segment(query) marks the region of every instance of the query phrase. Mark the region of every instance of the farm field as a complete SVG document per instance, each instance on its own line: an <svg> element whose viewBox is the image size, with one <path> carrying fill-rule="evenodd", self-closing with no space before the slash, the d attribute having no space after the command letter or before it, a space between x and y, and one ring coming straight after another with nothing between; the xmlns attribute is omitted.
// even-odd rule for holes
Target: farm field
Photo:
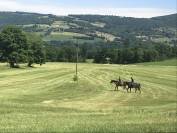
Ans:
<svg viewBox="0 0 177 133"><path fill-rule="evenodd" d="M60 41L58 40L63 41L71 41L75 42L78 41L74 38L76 37L90 37L84 34L82 34L71 32L53 32L48 36L44 37L44 39L42 40L49 41ZM78 40L79 43L90 42L102 42L103 40L99 38L95 38L92 40L86 40L82 39Z"/></svg>
<svg viewBox="0 0 177 133"><path fill-rule="evenodd" d="M47 133L51 132L72 133L93 133L126 132L130 133L149 132L176 132L176 99L177 95L176 90L176 66L158 65L153 65L153 63L149 65L144 64L130 65L110 65L88 64L79 64L79 83L75 82L72 80L75 70L75 64L71 63L48 63L40 67L37 65L33 68L10 69L4 64L0 64L0 132L4 133L9 132L28 132ZM130 94L121 88L117 91L114 91L114 85L110 85L110 80L118 78L120 76L124 79L130 80L131 75L133 75L135 82L140 82L142 85L142 94L134 93L134 89Z"/></svg>
<svg viewBox="0 0 177 133"><path fill-rule="evenodd" d="M44 39L49 40L60 40L60 39L64 40L73 39L74 36L79 37L77 36L81 36L81 37L86 35L76 33L68 32L61 32L63 33L57 32L52 32L54 33L50 33L52 34L48 36Z"/></svg>

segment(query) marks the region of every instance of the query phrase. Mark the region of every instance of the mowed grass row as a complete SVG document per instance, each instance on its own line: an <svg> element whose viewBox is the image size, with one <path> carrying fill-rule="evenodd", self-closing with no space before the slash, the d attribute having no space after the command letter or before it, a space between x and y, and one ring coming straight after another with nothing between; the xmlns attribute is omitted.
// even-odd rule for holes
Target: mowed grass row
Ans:
<svg viewBox="0 0 177 133"><path fill-rule="evenodd" d="M115 132L176 132L176 66L164 66L142 65L108 65L86 64L79 64L79 79L78 83L72 80L75 73L75 64L69 63L48 63L41 67L37 66L34 68L10 69L6 67L6 64L0 64L0 132L63 132L70 132L85 133L98 132L102 133ZM117 91L113 91L115 86L110 84L110 79L117 79L120 75L123 80L130 80L132 74L136 82L140 82L142 85L142 94L134 93L134 89L130 94L121 88Z"/></svg>

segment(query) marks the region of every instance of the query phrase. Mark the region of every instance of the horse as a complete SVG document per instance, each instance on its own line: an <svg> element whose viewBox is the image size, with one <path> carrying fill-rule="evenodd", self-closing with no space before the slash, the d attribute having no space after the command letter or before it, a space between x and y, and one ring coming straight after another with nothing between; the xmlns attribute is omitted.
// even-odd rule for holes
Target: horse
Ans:
<svg viewBox="0 0 177 133"><path fill-rule="evenodd" d="M126 86L128 86L127 91L127 93L130 88L130 92L131 94L131 89L134 88L135 89L135 93L136 93L138 89L139 93L141 93L141 84L140 83L130 82L125 82Z"/></svg>
<svg viewBox="0 0 177 133"><path fill-rule="evenodd" d="M110 81L111 85L113 82L115 85L115 92L117 90L118 92L118 87L121 86L123 86L124 85L122 81L120 80L112 80Z"/></svg>
<svg viewBox="0 0 177 133"><path fill-rule="evenodd" d="M130 85L128 84L132 82L127 81L123 81L123 89L126 89L128 93L128 91L129 87L126 86Z"/></svg>

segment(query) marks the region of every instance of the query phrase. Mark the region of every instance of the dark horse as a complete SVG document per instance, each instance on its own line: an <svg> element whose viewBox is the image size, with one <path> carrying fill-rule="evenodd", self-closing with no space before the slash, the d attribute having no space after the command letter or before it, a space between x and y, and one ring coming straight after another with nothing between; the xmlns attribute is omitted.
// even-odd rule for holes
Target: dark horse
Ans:
<svg viewBox="0 0 177 133"><path fill-rule="evenodd" d="M123 87L124 90L126 88L126 84L124 80L123 82L119 76L119 80L110 80L112 81L109 83L113 83L117 86L115 86L115 91L119 89L118 88L119 86Z"/></svg>
<svg viewBox="0 0 177 133"><path fill-rule="evenodd" d="M137 91L138 90L141 94L141 84L140 83L130 82L125 82L126 86L128 86L127 91L127 93L129 89L131 93L131 89L134 88L135 90L135 94Z"/></svg>
<svg viewBox="0 0 177 133"><path fill-rule="evenodd" d="M120 86L124 86L122 81L120 80L111 80L110 83L114 83L115 85L115 92L117 90L118 92L118 87Z"/></svg>

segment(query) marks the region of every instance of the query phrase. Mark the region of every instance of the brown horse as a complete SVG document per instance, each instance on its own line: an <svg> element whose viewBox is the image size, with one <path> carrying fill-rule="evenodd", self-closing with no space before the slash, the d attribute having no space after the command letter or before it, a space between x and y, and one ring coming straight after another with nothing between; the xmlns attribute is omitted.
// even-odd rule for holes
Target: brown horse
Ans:
<svg viewBox="0 0 177 133"><path fill-rule="evenodd" d="M115 85L115 92L117 90L118 91L119 86L123 87L124 90L126 88L126 84L125 81L122 81L119 76L119 80L112 80L110 81L111 85L113 82Z"/></svg>

